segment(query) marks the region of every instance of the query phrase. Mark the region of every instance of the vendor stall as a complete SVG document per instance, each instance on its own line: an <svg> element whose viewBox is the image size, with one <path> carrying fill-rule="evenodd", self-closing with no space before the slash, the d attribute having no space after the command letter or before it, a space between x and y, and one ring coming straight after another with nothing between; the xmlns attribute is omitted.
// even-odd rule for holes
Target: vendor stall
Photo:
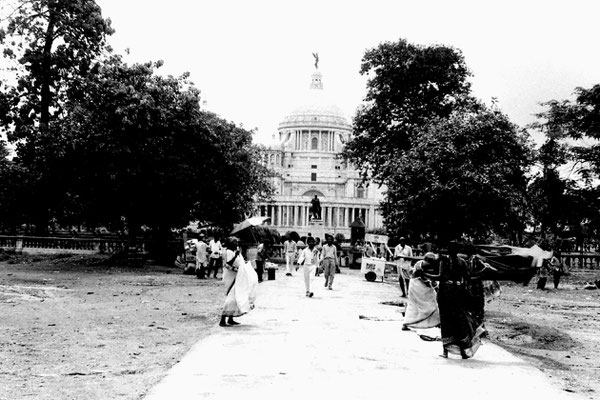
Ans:
<svg viewBox="0 0 600 400"><path fill-rule="evenodd" d="M396 268L395 263L386 261L385 256L388 254L393 257L393 254L387 245L388 241L388 237L385 235L365 234L365 241L364 252L361 263L361 273L364 274L366 281L374 281L380 278L382 282L387 272Z"/></svg>

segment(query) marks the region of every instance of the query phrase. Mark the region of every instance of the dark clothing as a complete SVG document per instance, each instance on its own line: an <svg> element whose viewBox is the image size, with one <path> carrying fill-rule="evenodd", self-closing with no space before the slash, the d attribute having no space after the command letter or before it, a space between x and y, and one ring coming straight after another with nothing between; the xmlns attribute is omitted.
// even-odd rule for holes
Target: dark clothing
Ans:
<svg viewBox="0 0 600 400"><path fill-rule="evenodd" d="M402 297L406 297L408 292L409 283L409 279L405 279L401 274L399 277L399 285L402 292Z"/></svg>
<svg viewBox="0 0 600 400"><path fill-rule="evenodd" d="M255 261L256 267L256 271L258 278L258 282L262 282L263 281L264 269L264 261L256 259Z"/></svg>
<svg viewBox="0 0 600 400"><path fill-rule="evenodd" d="M256 265L256 270L258 277L258 281L261 282L263 281L264 269L264 263L270 259L270 255L268 249L264 244L260 244L257 249L257 257L255 261Z"/></svg>
<svg viewBox="0 0 600 400"><path fill-rule="evenodd" d="M557 289L559 285L560 282L560 278L562 274L562 272L557 270L553 270L553 284L555 289Z"/></svg>
<svg viewBox="0 0 600 400"><path fill-rule="evenodd" d="M210 277L211 271L213 271L213 277L216 278L219 270L222 266L222 258L220 257L218 258L211 258L209 259L208 272L207 276Z"/></svg>
<svg viewBox="0 0 600 400"><path fill-rule="evenodd" d="M450 353L460 355L464 358L468 358L474 355L481 343L480 338L484 331L481 325L483 318L479 310L479 306L474 303L472 295L467 287L469 282L469 269L466 261L459 257L453 257L443 256L440 265L440 284L437 298L441 323L441 333L444 351ZM473 291L477 293L475 297L479 298L479 291L476 286Z"/></svg>

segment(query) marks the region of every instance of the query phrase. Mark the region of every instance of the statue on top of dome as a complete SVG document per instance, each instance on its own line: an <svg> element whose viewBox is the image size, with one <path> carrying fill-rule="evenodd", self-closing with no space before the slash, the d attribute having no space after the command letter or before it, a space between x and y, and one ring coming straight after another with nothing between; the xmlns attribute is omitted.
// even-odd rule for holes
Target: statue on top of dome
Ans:
<svg viewBox="0 0 600 400"><path fill-rule="evenodd" d="M315 59L315 64L314 64L316 69L318 69L319 58L318 53L312 53L312 54Z"/></svg>

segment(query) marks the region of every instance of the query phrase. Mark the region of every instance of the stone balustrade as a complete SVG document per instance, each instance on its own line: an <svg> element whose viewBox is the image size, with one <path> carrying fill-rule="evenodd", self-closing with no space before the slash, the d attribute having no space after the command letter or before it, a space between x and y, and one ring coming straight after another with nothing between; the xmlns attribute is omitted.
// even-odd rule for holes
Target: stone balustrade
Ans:
<svg viewBox="0 0 600 400"><path fill-rule="evenodd" d="M113 254L125 248L126 240L122 239L86 238L68 238L46 237L20 236L0 236L0 249L7 251L14 251L18 253L31 254L56 254L60 253L69 254ZM139 250L145 252L145 244L141 242Z"/></svg>
<svg viewBox="0 0 600 400"><path fill-rule="evenodd" d="M571 269L600 269L600 253L562 253L560 258L563 263L566 267L567 271Z"/></svg>

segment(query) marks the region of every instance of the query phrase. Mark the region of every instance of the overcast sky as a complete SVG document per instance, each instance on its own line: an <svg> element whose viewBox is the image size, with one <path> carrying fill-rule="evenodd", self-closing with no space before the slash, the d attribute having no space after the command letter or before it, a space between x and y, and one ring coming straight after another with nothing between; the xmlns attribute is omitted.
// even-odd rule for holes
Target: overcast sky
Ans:
<svg viewBox="0 0 600 400"><path fill-rule="evenodd" d="M539 101L570 98L576 86L588 87L600 82L600 25L598 21L599 1L446 1L389 0L350 1L184 0L97 0L105 18L110 18L116 31L108 40L117 52L130 48L130 61L164 60L163 73L178 75L189 70L190 78L201 91L206 108L248 129L258 128L256 140L265 144L277 130L278 123L295 106L294 95L307 88L314 68L312 53L318 51L325 88L350 119L365 95L365 80L359 73L361 59L365 51L385 41L396 41L402 37L415 44L445 44L461 50L471 71L474 95L489 104L492 97L497 97L500 108L516 123L522 126L534 120L533 114L540 111Z"/></svg>

